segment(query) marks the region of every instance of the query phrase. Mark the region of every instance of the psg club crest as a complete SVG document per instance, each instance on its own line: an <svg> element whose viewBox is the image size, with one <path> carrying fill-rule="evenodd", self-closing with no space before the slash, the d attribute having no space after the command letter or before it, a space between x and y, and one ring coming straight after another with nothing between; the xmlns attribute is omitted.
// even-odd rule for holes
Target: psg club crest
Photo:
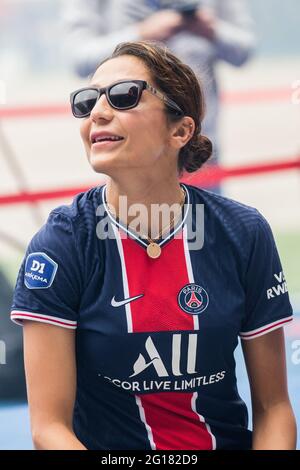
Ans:
<svg viewBox="0 0 300 470"><path fill-rule="evenodd" d="M202 287L196 284L192 283L193 284L188 284L183 287L180 291L178 295L178 303L182 310L187 313L194 315L198 315L204 311L207 307L209 302L209 298L206 290Z"/></svg>

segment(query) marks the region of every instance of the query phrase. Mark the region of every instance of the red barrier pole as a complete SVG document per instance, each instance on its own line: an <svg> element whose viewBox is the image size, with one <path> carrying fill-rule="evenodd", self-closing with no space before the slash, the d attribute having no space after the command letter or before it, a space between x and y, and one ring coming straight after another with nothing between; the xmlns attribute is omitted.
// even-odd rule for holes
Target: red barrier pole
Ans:
<svg viewBox="0 0 300 470"><path fill-rule="evenodd" d="M281 171L283 171L300 168L300 155L292 159L285 160L278 162L271 162L258 164L230 167L225 167L215 166L207 167L193 175L185 175L182 181L191 182L195 185L209 187L220 183L225 179L237 177L248 176L256 174L260 174Z"/></svg>
<svg viewBox="0 0 300 470"><path fill-rule="evenodd" d="M181 181L191 184L203 187L209 187L217 184L226 179L251 175L291 170L300 168L300 156L280 162L272 162L260 164L231 167L219 167L217 166L204 168L195 174L185 174ZM94 186L81 186L62 189L38 191L24 192L14 194L0 195L0 205L5 205L27 203L34 201L42 201L56 199L61 199L71 197L81 192L84 192ZM97 183L97 187L105 183L105 178Z"/></svg>
<svg viewBox="0 0 300 470"><path fill-rule="evenodd" d="M221 102L225 105L253 105L261 103L281 101L291 102L292 89L287 87L281 87L283 88L265 89L242 90L238 91L228 91L221 93ZM67 104L59 104L35 105L13 106L0 108L0 119L3 118L7 119L12 118L23 118L28 117L32 118L39 117L49 117L53 115L71 115L70 105L66 103Z"/></svg>
<svg viewBox="0 0 300 470"><path fill-rule="evenodd" d="M8 107L0 109L0 118L24 118L28 117L32 118L37 117L48 117L60 115L71 115L70 105L64 105L60 104L54 105L50 104L45 106L36 105L26 106L20 106Z"/></svg>

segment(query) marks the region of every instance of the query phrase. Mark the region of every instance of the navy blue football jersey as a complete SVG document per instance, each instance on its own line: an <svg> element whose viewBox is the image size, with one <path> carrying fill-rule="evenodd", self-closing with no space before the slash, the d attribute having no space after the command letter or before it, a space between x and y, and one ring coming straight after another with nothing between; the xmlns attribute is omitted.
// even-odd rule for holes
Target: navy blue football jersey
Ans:
<svg viewBox="0 0 300 470"><path fill-rule="evenodd" d="M105 450L251 449L251 432L248 428L247 409L237 390L234 353L239 338L251 340L282 326L292 319L292 310L280 261L270 226L256 209L208 191L182 184L186 194L182 218L167 236L160 239L161 255L155 259L148 256L146 239L127 229L108 209L106 203L106 185L94 188L75 197L72 205L58 207L51 212L46 223L31 240L17 279L11 315L12 320L21 325L24 318L76 330L77 390L73 421L75 434L88 449Z"/></svg>

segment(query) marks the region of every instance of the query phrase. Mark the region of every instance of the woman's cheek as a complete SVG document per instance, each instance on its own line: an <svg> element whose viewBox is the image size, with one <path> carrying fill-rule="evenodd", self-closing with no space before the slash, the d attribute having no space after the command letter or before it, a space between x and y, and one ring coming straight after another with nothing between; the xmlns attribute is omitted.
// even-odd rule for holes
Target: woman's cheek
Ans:
<svg viewBox="0 0 300 470"><path fill-rule="evenodd" d="M89 134L90 136L90 125L88 120L85 120L81 123L80 128L80 134L84 144L86 148L89 147L90 143Z"/></svg>

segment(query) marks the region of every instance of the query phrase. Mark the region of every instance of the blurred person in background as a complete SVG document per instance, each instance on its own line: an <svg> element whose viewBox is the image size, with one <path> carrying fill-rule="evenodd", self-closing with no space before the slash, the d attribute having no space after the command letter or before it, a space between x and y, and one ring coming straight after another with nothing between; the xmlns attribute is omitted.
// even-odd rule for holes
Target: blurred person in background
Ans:
<svg viewBox="0 0 300 470"><path fill-rule="evenodd" d="M216 66L220 60L236 66L241 66L247 61L255 45L255 36L253 30L253 23L246 0L160 0L142 0L138 2L134 0L66 0L63 14L66 33L65 51L74 70L78 75L85 77L95 70L97 64L113 51L115 45L123 41L150 40L165 42L168 48L192 68L201 77L207 106L207 111L202 130L213 141L213 156L208 165L217 164L219 154L218 131L219 98L216 71ZM219 192L220 188L216 186L210 189Z"/></svg>

